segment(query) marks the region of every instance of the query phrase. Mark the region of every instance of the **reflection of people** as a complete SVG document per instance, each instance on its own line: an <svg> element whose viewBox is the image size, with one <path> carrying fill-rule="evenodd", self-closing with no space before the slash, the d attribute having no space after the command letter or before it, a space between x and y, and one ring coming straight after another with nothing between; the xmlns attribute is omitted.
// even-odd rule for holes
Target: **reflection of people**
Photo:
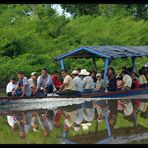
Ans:
<svg viewBox="0 0 148 148"><path fill-rule="evenodd" d="M16 86L16 81L15 77L11 77L10 80L10 81L7 85L6 90L7 96L12 96L12 93Z"/></svg>
<svg viewBox="0 0 148 148"><path fill-rule="evenodd" d="M54 127L54 112L51 110L46 111L38 112L37 117L42 130L44 131L44 135L46 138L49 134L49 130L50 132Z"/></svg>

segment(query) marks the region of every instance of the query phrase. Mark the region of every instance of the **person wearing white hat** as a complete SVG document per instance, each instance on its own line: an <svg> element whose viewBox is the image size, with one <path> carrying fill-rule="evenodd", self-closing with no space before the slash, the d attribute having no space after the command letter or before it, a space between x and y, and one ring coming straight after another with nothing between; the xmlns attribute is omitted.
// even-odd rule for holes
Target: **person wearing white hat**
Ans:
<svg viewBox="0 0 148 148"><path fill-rule="evenodd" d="M31 87L32 93L32 95L34 95L36 91L37 83L37 73L36 72L32 72L31 74L31 78L28 80Z"/></svg>
<svg viewBox="0 0 148 148"><path fill-rule="evenodd" d="M91 76L89 76L90 74L86 69L82 69L80 73L79 74L82 78L83 80L82 81L83 89L86 90L90 90L94 89L94 84L93 80Z"/></svg>
<svg viewBox="0 0 148 148"><path fill-rule="evenodd" d="M71 72L73 79L73 80L75 84L76 92L77 90L80 95L83 91L82 79L78 76L79 72L77 70L73 70L72 74Z"/></svg>

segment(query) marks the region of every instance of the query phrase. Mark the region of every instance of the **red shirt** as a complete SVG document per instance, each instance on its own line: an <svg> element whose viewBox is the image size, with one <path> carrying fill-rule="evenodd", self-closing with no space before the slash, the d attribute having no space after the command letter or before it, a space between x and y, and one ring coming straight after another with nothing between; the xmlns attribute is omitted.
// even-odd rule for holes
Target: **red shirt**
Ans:
<svg viewBox="0 0 148 148"><path fill-rule="evenodd" d="M58 90L59 88L62 84L60 80L61 79L54 76L56 75L52 75L52 81L54 85Z"/></svg>

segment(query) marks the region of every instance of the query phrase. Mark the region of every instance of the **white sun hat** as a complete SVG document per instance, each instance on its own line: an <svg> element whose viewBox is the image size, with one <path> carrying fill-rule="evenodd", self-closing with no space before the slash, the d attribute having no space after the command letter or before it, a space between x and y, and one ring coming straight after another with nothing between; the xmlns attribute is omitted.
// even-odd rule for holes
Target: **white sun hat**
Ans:
<svg viewBox="0 0 148 148"><path fill-rule="evenodd" d="M145 67L148 67L148 63L147 64L146 62Z"/></svg>
<svg viewBox="0 0 148 148"><path fill-rule="evenodd" d="M7 120L8 124L12 127L14 126L16 122L13 117L14 116L11 116L7 115Z"/></svg>
<svg viewBox="0 0 148 148"><path fill-rule="evenodd" d="M124 115L126 116L130 116L132 114L133 110L133 106L131 102L127 104L124 105L126 106L124 110Z"/></svg>
<svg viewBox="0 0 148 148"><path fill-rule="evenodd" d="M80 73L78 74L81 75L85 75L86 76L90 74L86 69L82 69Z"/></svg>
<svg viewBox="0 0 148 148"><path fill-rule="evenodd" d="M103 75L101 73L97 73L96 76L97 77L101 77Z"/></svg>
<svg viewBox="0 0 148 148"><path fill-rule="evenodd" d="M31 76L36 75L37 75L37 72L33 72L32 71Z"/></svg>
<svg viewBox="0 0 148 148"><path fill-rule="evenodd" d="M80 73L76 70L73 70L71 74L78 74Z"/></svg>
<svg viewBox="0 0 148 148"><path fill-rule="evenodd" d="M86 108L85 107L83 116L85 120L89 122L93 120L94 118L95 112L95 108Z"/></svg>
<svg viewBox="0 0 148 148"><path fill-rule="evenodd" d="M88 130L89 126L93 124L90 123L85 123L81 124L81 125L83 129L84 130Z"/></svg>

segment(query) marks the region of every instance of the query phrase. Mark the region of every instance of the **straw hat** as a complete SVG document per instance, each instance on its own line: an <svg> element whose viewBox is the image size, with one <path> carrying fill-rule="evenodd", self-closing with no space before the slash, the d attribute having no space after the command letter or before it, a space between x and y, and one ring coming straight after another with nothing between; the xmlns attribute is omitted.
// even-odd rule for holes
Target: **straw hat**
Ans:
<svg viewBox="0 0 148 148"><path fill-rule="evenodd" d="M36 75L38 74L36 72L32 72L31 75L31 76Z"/></svg>
<svg viewBox="0 0 148 148"><path fill-rule="evenodd" d="M101 77L103 75L101 73L97 73L96 76L97 77Z"/></svg>
<svg viewBox="0 0 148 148"><path fill-rule="evenodd" d="M124 115L127 116L131 115L133 111L133 106L131 102L127 104L125 104Z"/></svg>
<svg viewBox="0 0 148 148"><path fill-rule="evenodd" d="M78 74L81 75L85 75L86 76L90 74L86 69L82 69L80 73Z"/></svg>
<svg viewBox="0 0 148 148"><path fill-rule="evenodd" d="M78 74L80 73L76 70L73 70L71 74Z"/></svg>

